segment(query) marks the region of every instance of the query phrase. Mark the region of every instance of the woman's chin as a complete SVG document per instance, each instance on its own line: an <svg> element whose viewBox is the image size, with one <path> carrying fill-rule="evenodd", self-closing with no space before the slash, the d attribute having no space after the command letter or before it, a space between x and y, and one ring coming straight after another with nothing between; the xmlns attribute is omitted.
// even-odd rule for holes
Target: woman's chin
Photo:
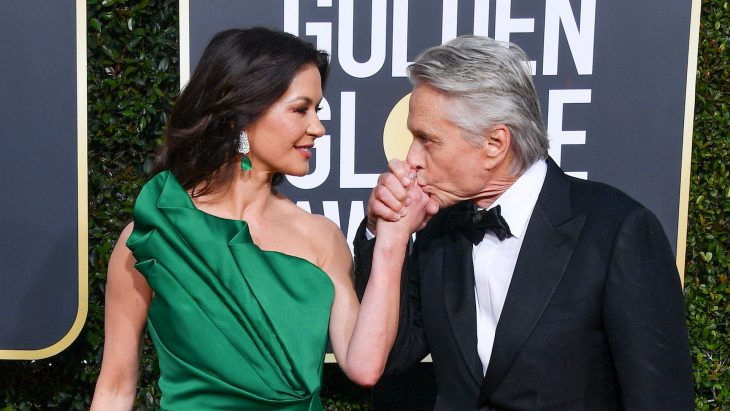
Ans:
<svg viewBox="0 0 730 411"><path fill-rule="evenodd" d="M307 166L307 168L303 170L288 170L288 172L284 172L287 176L298 177L303 177L309 174L309 170Z"/></svg>

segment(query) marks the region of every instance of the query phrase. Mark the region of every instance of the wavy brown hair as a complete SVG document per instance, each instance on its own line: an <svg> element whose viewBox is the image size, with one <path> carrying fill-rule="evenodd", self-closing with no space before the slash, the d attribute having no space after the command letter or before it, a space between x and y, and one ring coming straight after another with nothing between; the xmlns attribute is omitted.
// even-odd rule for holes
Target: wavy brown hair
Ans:
<svg viewBox="0 0 730 411"><path fill-rule="evenodd" d="M170 170L186 190L194 190L192 196L198 196L215 191L231 181L237 168L230 166L241 158L237 150L240 131L244 129L285 93L293 79L306 64L314 64L318 67L324 88L329 68L328 53L317 50L310 44L288 33L257 27L248 29L235 29L224 31L215 35L206 48L188 83L174 104L166 129L164 142L157 155L153 168L154 174L164 170ZM276 173L271 184L275 185L283 181L283 174Z"/></svg>

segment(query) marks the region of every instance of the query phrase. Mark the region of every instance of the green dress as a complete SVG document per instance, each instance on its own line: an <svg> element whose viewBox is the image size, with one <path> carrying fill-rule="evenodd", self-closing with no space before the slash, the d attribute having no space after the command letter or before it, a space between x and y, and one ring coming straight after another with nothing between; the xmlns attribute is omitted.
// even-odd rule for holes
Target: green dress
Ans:
<svg viewBox="0 0 730 411"><path fill-rule="evenodd" d="M141 191L134 207L134 230L127 243L137 261L135 266L146 278L154 293L148 315L148 331L156 347L160 366L159 386L162 393L161 408L169 410L324 410L319 396L334 287L328 275L307 260L277 252L261 250L252 240L246 222L215 217L198 210L186 192L170 172L162 172L149 181Z"/></svg>

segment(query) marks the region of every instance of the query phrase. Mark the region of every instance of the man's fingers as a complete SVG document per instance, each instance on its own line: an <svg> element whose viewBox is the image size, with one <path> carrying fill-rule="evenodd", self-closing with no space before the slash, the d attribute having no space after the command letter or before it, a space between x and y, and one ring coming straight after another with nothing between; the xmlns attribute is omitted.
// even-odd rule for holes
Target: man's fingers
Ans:
<svg viewBox="0 0 730 411"><path fill-rule="evenodd" d="M410 174L412 174L410 165L403 161L397 159L393 159L389 161L388 166L390 172L397 177L398 180L403 187L409 187L415 178Z"/></svg>
<svg viewBox="0 0 730 411"><path fill-rule="evenodd" d="M407 188L403 186L402 182L398 178L397 176L391 173L383 173L378 180L378 185L374 188L374 193L379 194L383 188L386 190L403 205L407 205L409 204ZM394 208L394 211L398 211L400 208Z"/></svg>
<svg viewBox="0 0 730 411"><path fill-rule="evenodd" d="M373 190L373 199L375 204L379 203L396 213L401 213L403 209L405 209L404 203L408 193L403 192L398 196L389 188L378 184ZM402 187L398 186L397 188L404 191Z"/></svg>
<svg viewBox="0 0 730 411"><path fill-rule="evenodd" d="M377 219L393 222L399 221L408 214L409 208L415 208L418 212L416 218L420 220L428 218L438 210L438 206L428 204L428 197L415 182L415 173L406 162L398 160L390 160L389 165L390 172L381 174L378 179L378 185L372 190L368 204L368 226L374 227Z"/></svg>
<svg viewBox="0 0 730 411"><path fill-rule="evenodd" d="M428 194L423 191L421 187L415 184L408 189L408 194L411 199L413 204L409 207L411 213L416 212L412 217L409 213L409 219L413 219L412 231L418 231L424 228L433 215L437 213L439 209L438 204L435 199L431 198Z"/></svg>
<svg viewBox="0 0 730 411"><path fill-rule="evenodd" d="M378 201L371 201L368 207L368 214L369 218L377 218L392 222L399 221L401 217L401 214L392 210L392 209L386 206L382 203ZM405 207L402 209L405 210Z"/></svg>

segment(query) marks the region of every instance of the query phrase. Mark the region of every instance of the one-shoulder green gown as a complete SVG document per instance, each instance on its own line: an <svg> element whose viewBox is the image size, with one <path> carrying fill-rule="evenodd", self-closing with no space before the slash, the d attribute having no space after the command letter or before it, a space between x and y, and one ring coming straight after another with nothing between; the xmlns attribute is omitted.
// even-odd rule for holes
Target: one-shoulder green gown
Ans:
<svg viewBox="0 0 730 411"><path fill-rule="evenodd" d="M148 316L148 329L158 354L161 374L159 384L162 393L161 408L168 410L323 410L319 396L330 312L334 294L333 284L323 270L303 259L277 252L262 250L253 243L246 222L215 217L198 210L186 192L171 173L163 171L143 186L134 208L134 230L127 243L137 261L136 267L146 278L154 293Z"/></svg>

